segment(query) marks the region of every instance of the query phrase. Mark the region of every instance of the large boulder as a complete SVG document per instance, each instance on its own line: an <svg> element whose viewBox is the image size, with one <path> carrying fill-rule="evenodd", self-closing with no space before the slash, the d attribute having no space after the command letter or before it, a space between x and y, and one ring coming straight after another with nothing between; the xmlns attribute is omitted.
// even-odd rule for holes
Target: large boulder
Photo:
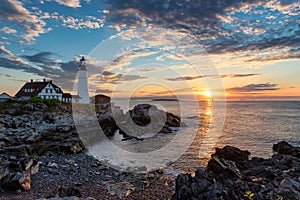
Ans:
<svg viewBox="0 0 300 200"><path fill-rule="evenodd" d="M99 123L104 133L107 137L113 137L115 133L119 128L116 123L114 119L115 118L110 117L106 117L106 118L99 119Z"/></svg>
<svg viewBox="0 0 300 200"><path fill-rule="evenodd" d="M278 143L273 145L273 151L275 151L279 153L279 154L290 155L294 156L299 158L300 156L300 147L294 147L285 141L280 141L282 142L278 142Z"/></svg>
<svg viewBox="0 0 300 200"><path fill-rule="evenodd" d="M132 120L138 125L143 126L147 126L151 121L150 113L150 109L153 110L157 110L157 107L153 106L149 104L138 104L131 110L129 110L129 113Z"/></svg>
<svg viewBox="0 0 300 200"><path fill-rule="evenodd" d="M226 146L222 148L216 148L216 151L213 155L212 153L212 157L216 156L219 158L224 158L222 159L233 161L239 169L243 170L248 168L249 164L248 158L249 159L250 152L246 150L244 151L232 146Z"/></svg>
<svg viewBox="0 0 300 200"><path fill-rule="evenodd" d="M163 126L160 132L162 132L167 133L172 132L173 129L169 127L180 127L181 123L181 118L171 113L158 109L156 106L148 104L138 104L131 110L129 110L129 114L131 118L134 123L140 126L146 126L150 124L150 123L154 126L157 124L163 124Z"/></svg>

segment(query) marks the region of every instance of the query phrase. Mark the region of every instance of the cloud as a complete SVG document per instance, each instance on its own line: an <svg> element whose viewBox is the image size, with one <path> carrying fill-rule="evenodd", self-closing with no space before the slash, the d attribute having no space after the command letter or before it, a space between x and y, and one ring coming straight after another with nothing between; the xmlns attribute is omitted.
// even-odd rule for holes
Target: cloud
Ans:
<svg viewBox="0 0 300 200"><path fill-rule="evenodd" d="M235 74L219 75L207 75L191 76L185 76L183 77L169 78L165 80L174 81L180 81L193 80L203 78L210 78L208 77L215 78L237 78L248 77L260 75L262 74L257 74L251 73L249 74Z"/></svg>
<svg viewBox="0 0 300 200"><path fill-rule="evenodd" d="M144 67L138 71L143 72L149 72L160 71L164 69L163 67Z"/></svg>
<svg viewBox="0 0 300 200"><path fill-rule="evenodd" d="M33 55L21 55L21 57L29 61L30 62L26 62L19 58L14 55L11 51L7 50L4 46L0 46L0 62L2 68L17 70L33 75L37 75L48 79L52 79L57 85L61 86L64 90L71 91L73 90L74 82L76 78L78 70L79 64L79 60L81 56L75 56L74 60L63 62L56 59L59 55L55 53L51 52L40 52ZM101 62L91 58L89 56L87 61L89 77L88 77L92 85L92 80L95 75L102 73L103 69L99 66L99 62ZM24 80L18 80L11 77L10 80L20 81L24 82ZM134 77L125 77L125 79L133 79Z"/></svg>
<svg viewBox="0 0 300 200"><path fill-rule="evenodd" d="M0 20L3 20L11 22L25 30L25 33L21 35L22 37L21 43L33 43L36 37L37 37L41 34L45 33L51 29L45 29L45 27L46 23L42 20L41 20L35 15L25 8L21 2L17 0L2 0L0 6Z"/></svg>
<svg viewBox="0 0 300 200"><path fill-rule="evenodd" d="M7 34L14 34L18 32L14 29L8 27L4 27L0 29L1 31Z"/></svg>
<svg viewBox="0 0 300 200"><path fill-rule="evenodd" d="M76 7L81 7L80 2L80 0L55 0L56 2L62 5L64 5L69 7L78 8Z"/></svg>
<svg viewBox="0 0 300 200"><path fill-rule="evenodd" d="M277 87L276 88L277 84L265 83L261 84L252 84L241 87L230 88L225 91L233 92L244 93L250 92L267 91L273 90L277 90L281 89Z"/></svg>
<svg viewBox="0 0 300 200"><path fill-rule="evenodd" d="M69 28L77 30L80 29L84 28L95 29L103 28L104 24L104 20L93 16L88 16L84 17L87 19L77 18L75 18L70 16L66 17L62 16L57 17L62 21L62 25Z"/></svg>
<svg viewBox="0 0 300 200"><path fill-rule="evenodd" d="M275 58L272 54L267 54L264 59L270 60L289 59L300 58L300 51L297 51L300 43L299 30L299 2L294 0L292 1L285 1L273 0L269 1L261 0L252 0L240 1L236 0L224 1L219 0L215 1L190 1L172 0L168 1L162 0L145 1L133 0L124 1L120 0L114 0L107 3L107 7L108 13L105 13L108 21L112 23L111 27L116 27L120 30L124 30L136 27L155 26L172 29L192 35L202 44L209 54L222 55L226 56L233 60L232 54L244 54L245 58L238 63L239 66L243 66L254 67L247 60L253 59L264 51L269 49L273 49L273 53L277 55ZM255 65L264 65L264 62L258 61ZM156 41L165 42L160 38L156 38Z"/></svg>
<svg viewBox="0 0 300 200"><path fill-rule="evenodd" d="M248 77L260 75L262 74L248 73L250 74L235 74L221 75L218 77L223 78L237 78Z"/></svg>
<svg viewBox="0 0 300 200"><path fill-rule="evenodd" d="M133 81L141 79L145 79L148 77L143 77L138 75L134 75L120 74L107 71L104 71L102 75L101 80L102 81L106 83L115 84L117 84L121 82L129 81Z"/></svg>
<svg viewBox="0 0 300 200"><path fill-rule="evenodd" d="M17 63L26 65L27 63L13 54L10 50L6 49L5 46L0 46L0 54L3 58L4 57L10 61L15 62Z"/></svg>
<svg viewBox="0 0 300 200"><path fill-rule="evenodd" d="M188 76L183 77L169 78L165 80L174 81L180 81L193 80L198 79L206 77L204 76L198 75L200 76L192 76L194 77Z"/></svg>
<svg viewBox="0 0 300 200"><path fill-rule="evenodd" d="M57 61L51 57L53 56L57 56L57 54L50 52L42 52L32 55L22 55L21 57L25 58L26 59L31 62L39 64L44 66L45 65L56 65L57 63Z"/></svg>

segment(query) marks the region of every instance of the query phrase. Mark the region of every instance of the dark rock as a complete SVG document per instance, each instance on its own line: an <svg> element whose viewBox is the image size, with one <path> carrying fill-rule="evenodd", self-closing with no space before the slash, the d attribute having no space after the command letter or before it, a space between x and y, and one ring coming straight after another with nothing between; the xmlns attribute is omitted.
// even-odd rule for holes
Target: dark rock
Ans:
<svg viewBox="0 0 300 200"><path fill-rule="evenodd" d="M192 195L191 182L192 178L190 174L180 174L176 179L176 195L175 193L173 199L178 199L176 200L183 199L188 199L186 200L192 199L193 193Z"/></svg>
<svg viewBox="0 0 300 200"><path fill-rule="evenodd" d="M134 123L140 126L146 126L152 123L153 125L162 123L163 125L164 123L163 129L159 132L167 133L172 130L168 127L180 127L181 123L181 118L171 113L163 111L164 110L159 110L156 106L148 104L138 104L131 110L129 110L129 114L131 118ZM161 120L165 120L165 123L161 122Z"/></svg>
<svg viewBox="0 0 300 200"><path fill-rule="evenodd" d="M71 187L67 189L67 196L71 196L82 197L82 195L79 189L72 187Z"/></svg>
<svg viewBox="0 0 300 200"><path fill-rule="evenodd" d="M180 117L177 116L171 113L167 112L167 119L165 123L166 126L171 127L180 127L181 125L181 121Z"/></svg>
<svg viewBox="0 0 300 200"><path fill-rule="evenodd" d="M10 155L15 155L19 157L24 157L29 155L29 151L28 153L29 146L24 144L20 144L22 145L12 146L2 148L7 152L9 152Z"/></svg>
<svg viewBox="0 0 300 200"><path fill-rule="evenodd" d="M165 133L165 134L173 132L169 129L170 128L165 126L158 132L161 133Z"/></svg>
<svg viewBox="0 0 300 200"><path fill-rule="evenodd" d="M145 139L134 136L132 136L128 134L124 131L123 130L119 130L119 134L123 135L123 137L122 141L127 141L128 140L135 139L139 141L143 141Z"/></svg>
<svg viewBox="0 0 300 200"><path fill-rule="evenodd" d="M234 162L230 160L226 160L222 158L220 160L217 156L213 156L211 160L208 162L207 169L209 171L211 171L216 174L220 174L223 173L224 178L234 178L232 177L238 178L242 178L243 175L242 174Z"/></svg>
<svg viewBox="0 0 300 200"><path fill-rule="evenodd" d="M2 187L13 191L20 190L24 191L25 190L30 190L31 186L30 185L31 177L29 173L18 173L14 174L10 174L5 177L2 183Z"/></svg>
<svg viewBox="0 0 300 200"><path fill-rule="evenodd" d="M281 153L273 155L272 158L267 159L259 158L252 158L249 162L248 160L249 152L240 150L236 148L227 146L222 149L216 149L216 153L212 155L207 167L207 171L199 169L195 172L195 177L186 174L180 175L176 178L176 190L173 199L191 199L195 200L210 199L239 200L237 199L300 199L300 162L299 158L294 156L298 147L294 147L287 143L281 141L281 143L274 145L274 150L281 152Z"/></svg>
<svg viewBox="0 0 300 200"><path fill-rule="evenodd" d="M157 110L157 108L156 107L149 104L139 104L134 107L133 110L130 110L129 113L132 120L138 125L143 126L147 126L151 121L150 113L150 109L154 109Z"/></svg>
<svg viewBox="0 0 300 200"><path fill-rule="evenodd" d="M230 160L236 163L237 167L242 170L247 169L249 165L249 161L248 160L250 153L249 151L245 151L241 150L238 148L230 146L226 146L221 149L220 148L216 148L216 152L212 155L212 157L217 156L226 160Z"/></svg>
<svg viewBox="0 0 300 200"><path fill-rule="evenodd" d="M107 117L103 119L99 119L99 123L104 133L107 137L113 137L115 133L119 128L116 123L114 119L114 118L111 117Z"/></svg>
<svg viewBox="0 0 300 200"><path fill-rule="evenodd" d="M300 158L300 147L294 147L285 141L280 141L282 142L278 142L278 143L273 145L273 151L275 151L279 153L280 154L288 155L292 155L292 156Z"/></svg>
<svg viewBox="0 0 300 200"><path fill-rule="evenodd" d="M282 180L279 186L279 194L285 199L300 199L300 183L297 181L290 179L292 178L289 178Z"/></svg>
<svg viewBox="0 0 300 200"><path fill-rule="evenodd" d="M56 198L57 197L72 197L70 196L77 197L82 197L82 195L78 188L71 187L67 188L69 187L58 185L60 186L57 186L54 192Z"/></svg>

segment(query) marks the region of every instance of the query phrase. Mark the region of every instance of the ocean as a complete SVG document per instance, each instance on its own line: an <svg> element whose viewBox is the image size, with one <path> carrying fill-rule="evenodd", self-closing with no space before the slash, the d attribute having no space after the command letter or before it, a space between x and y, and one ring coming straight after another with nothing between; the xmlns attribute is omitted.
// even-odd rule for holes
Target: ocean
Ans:
<svg viewBox="0 0 300 200"><path fill-rule="evenodd" d="M251 157L260 157L267 158L273 155L272 145L280 141L284 140L298 146L300 145L300 101L242 101L212 102L208 101L196 102L158 101L152 102L148 101L131 101L129 108L140 103L148 103L153 104L162 109L180 116L187 126L179 129L176 133L166 134L156 134L155 136L145 137L145 141L121 141L121 136L117 136L113 139L113 143L123 149L114 155L109 155L105 158L110 160L110 156L114 157L112 163L125 166L129 162L137 165L142 165L144 161L149 165L153 165L154 167L167 165L165 168L171 171L186 172L192 172L200 167L204 168L213 152L215 147L222 147L226 145L231 145L251 152ZM126 111L126 107L122 106L122 102L115 102L119 105ZM128 154L125 152L134 152L134 154Z"/></svg>

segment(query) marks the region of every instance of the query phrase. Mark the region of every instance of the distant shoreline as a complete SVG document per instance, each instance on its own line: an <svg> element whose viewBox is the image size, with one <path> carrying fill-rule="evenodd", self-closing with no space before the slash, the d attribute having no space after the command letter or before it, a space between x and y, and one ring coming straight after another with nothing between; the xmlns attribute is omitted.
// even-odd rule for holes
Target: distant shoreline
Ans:
<svg viewBox="0 0 300 200"><path fill-rule="evenodd" d="M178 99L153 99L150 101L178 101Z"/></svg>

